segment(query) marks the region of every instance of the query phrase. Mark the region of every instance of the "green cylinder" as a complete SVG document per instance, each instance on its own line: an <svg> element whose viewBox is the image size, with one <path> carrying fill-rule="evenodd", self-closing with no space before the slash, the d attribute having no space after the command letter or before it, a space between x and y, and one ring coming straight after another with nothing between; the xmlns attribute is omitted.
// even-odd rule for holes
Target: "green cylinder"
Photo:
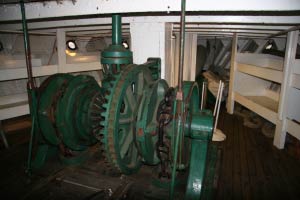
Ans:
<svg viewBox="0 0 300 200"><path fill-rule="evenodd" d="M121 16L119 15L113 15L112 18L112 44L115 45L121 45L121 37L122 33L121 30Z"/></svg>

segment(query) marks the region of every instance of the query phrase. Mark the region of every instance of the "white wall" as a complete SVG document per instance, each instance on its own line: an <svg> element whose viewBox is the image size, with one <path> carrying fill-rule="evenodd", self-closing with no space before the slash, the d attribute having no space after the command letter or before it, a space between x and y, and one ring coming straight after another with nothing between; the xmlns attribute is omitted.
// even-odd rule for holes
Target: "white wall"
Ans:
<svg viewBox="0 0 300 200"><path fill-rule="evenodd" d="M133 62L136 64L141 64L146 62L148 57L157 57L161 58L161 75L163 79L165 76L165 33L166 23L130 23L131 43L131 49L133 53Z"/></svg>

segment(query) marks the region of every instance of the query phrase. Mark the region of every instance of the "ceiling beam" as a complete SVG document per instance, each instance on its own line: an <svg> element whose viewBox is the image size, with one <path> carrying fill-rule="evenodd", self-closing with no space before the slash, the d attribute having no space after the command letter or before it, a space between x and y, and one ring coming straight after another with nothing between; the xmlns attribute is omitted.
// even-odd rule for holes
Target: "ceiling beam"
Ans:
<svg viewBox="0 0 300 200"><path fill-rule="evenodd" d="M25 7L26 11L26 18L29 19L55 18L60 17L81 16L90 15L99 15L117 13L147 13L152 12L167 13L180 11L180 0L134 0L76 0L74 4L72 1L64 1L60 4L54 1L45 2L45 3L40 2L32 3L26 3ZM300 10L300 0L252 0L247 3L243 1L229 0L208 0L210 1L189 0L186 4L186 11L207 11L211 12L220 11L295 11ZM10 4L6 5L2 4L0 7L0 17L1 21L12 21L21 19L21 14L19 4Z"/></svg>
<svg viewBox="0 0 300 200"><path fill-rule="evenodd" d="M261 26L266 28L271 27L295 26L300 24L300 16L251 16L221 15L217 15L211 16L203 15L193 16L189 15L185 17L187 23L198 23L207 24L219 26L228 26L235 25L232 27L242 26ZM111 25L111 17L93 17L95 18L79 19L50 20L49 21L37 22L28 22L28 28L31 30L61 28L87 26ZM180 22L180 16L174 16L155 16L123 17L122 20L123 23L130 23L134 22L136 23L165 22L176 23ZM7 24L4 23L0 24L0 29L7 30L21 30L22 28L21 23L11 23Z"/></svg>

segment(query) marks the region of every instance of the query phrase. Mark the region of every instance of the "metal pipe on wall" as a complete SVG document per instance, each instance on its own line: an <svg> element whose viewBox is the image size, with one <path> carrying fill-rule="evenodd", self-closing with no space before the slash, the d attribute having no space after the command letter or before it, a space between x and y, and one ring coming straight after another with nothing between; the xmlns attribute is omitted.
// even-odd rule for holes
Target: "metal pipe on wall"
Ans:
<svg viewBox="0 0 300 200"><path fill-rule="evenodd" d="M119 15L113 15L112 18L112 44L115 45L121 45L121 37L122 33L121 28L121 16Z"/></svg>
<svg viewBox="0 0 300 200"><path fill-rule="evenodd" d="M25 1L21 0L20 3L22 18L22 25L24 36L24 45L25 53L26 63L27 71L28 81L28 85L29 89L31 89L35 88L35 84L32 73L31 52L30 54L30 45L28 31L27 23L26 18L24 2Z"/></svg>
<svg viewBox="0 0 300 200"><path fill-rule="evenodd" d="M180 50L179 63L179 67L178 84L178 90L181 94L182 93L183 77L183 71L184 59L184 55L185 37L185 12L186 2L187 1L183 0L181 2L181 11L180 28Z"/></svg>

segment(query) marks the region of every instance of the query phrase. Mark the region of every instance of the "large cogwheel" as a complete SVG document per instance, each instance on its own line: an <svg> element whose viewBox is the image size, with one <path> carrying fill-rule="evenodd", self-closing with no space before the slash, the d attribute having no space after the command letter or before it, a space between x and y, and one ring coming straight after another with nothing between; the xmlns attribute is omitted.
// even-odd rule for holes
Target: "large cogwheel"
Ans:
<svg viewBox="0 0 300 200"><path fill-rule="evenodd" d="M103 105L104 109L102 116L104 120L100 122L103 127L101 131L104 155L105 155L107 162L111 168L111 170L125 174L135 173L141 167L141 157L139 154L135 139L136 137L136 117L137 119L139 105L144 94L145 88L149 86L153 81L151 73L147 67L145 67L134 65L127 65L119 74L115 75L110 81L105 83L107 88L106 97L106 101Z"/></svg>

